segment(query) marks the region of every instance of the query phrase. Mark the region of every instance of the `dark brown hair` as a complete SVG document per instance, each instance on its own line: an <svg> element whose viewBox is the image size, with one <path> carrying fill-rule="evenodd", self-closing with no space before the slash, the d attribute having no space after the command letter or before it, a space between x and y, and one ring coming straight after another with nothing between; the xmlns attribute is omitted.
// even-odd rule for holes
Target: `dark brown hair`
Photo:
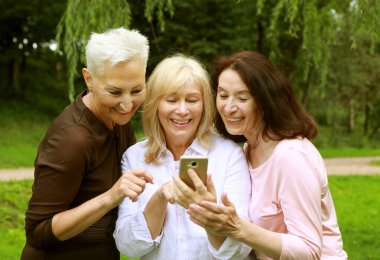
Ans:
<svg viewBox="0 0 380 260"><path fill-rule="evenodd" d="M219 58L214 64L213 75L213 86L214 95L217 95L219 75L226 69L231 69L237 72L247 87L258 107L261 118L261 125L258 126L264 139L268 138L274 140L278 140L294 138L298 136L306 137L310 139L314 138L317 133L317 128L314 119L303 109L301 105L297 102L290 83L280 70L265 57L257 52L249 51L243 51L232 55ZM215 122L215 126L219 133L224 136L237 142L242 142L246 141L245 136L236 136L230 135L227 131L220 115L218 114Z"/></svg>

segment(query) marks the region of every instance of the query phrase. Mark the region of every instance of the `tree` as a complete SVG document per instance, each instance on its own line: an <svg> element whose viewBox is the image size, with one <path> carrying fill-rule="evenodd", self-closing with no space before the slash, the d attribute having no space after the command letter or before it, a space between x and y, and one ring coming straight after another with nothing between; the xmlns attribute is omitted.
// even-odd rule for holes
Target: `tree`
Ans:
<svg viewBox="0 0 380 260"><path fill-rule="evenodd" d="M2 0L0 5L4 8L0 17L0 38L2 39L0 43L1 63L1 78L7 79L0 84L1 94L4 98L14 95L20 95L24 90L20 81L22 72L26 69L28 60L30 56L38 52L42 51L44 43L46 45L55 37L55 28L58 22L59 17L64 9L64 1L40 0L20 0L6 1Z"/></svg>
<svg viewBox="0 0 380 260"><path fill-rule="evenodd" d="M69 81L69 99L73 100L75 92L74 81L78 70L77 66L79 61L83 62L84 58L83 54L84 46L89 37L91 32L102 32L109 28L124 27L128 28L131 22L131 7L127 0L90 0L86 1L76 0L68 0L66 9L57 27L57 31L56 40L59 51L63 50L67 60L67 64ZM162 31L165 25L163 17L164 8L172 13L172 4L171 0L145 0L145 10L144 15L149 22L156 16Z"/></svg>

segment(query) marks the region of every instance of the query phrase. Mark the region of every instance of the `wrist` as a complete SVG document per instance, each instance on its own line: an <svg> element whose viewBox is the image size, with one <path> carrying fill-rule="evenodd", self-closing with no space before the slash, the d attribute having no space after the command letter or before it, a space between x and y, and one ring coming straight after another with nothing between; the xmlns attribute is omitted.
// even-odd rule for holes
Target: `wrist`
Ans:
<svg viewBox="0 0 380 260"><path fill-rule="evenodd" d="M231 233L230 237L234 239L235 240L242 241L245 235L245 230L248 228L246 227L247 221L243 220L240 219L239 224L236 229L235 232Z"/></svg>

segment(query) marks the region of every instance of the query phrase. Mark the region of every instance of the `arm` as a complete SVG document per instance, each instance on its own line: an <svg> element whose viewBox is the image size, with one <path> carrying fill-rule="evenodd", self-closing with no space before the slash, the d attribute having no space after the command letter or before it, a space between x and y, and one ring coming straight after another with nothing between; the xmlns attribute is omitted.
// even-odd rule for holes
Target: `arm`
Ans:
<svg viewBox="0 0 380 260"><path fill-rule="evenodd" d="M160 187L153 195L146 205L144 212L144 216L146 220L147 224L153 240L157 238L160 234L164 223L166 213L167 203L169 202L173 204L174 203L174 199L172 195L172 182L168 182Z"/></svg>
<svg viewBox="0 0 380 260"><path fill-rule="evenodd" d="M221 233L243 242L260 252L275 259L318 259L320 256L322 233L322 229L320 207L320 192L318 180L304 157L300 152L288 151L285 157L281 162L281 171L278 173L280 177L279 184L279 196L287 230L287 234L279 233L264 229L252 223L239 219L234 211L233 205L225 201L223 205L218 206L209 202L202 202L201 207L197 205L191 205L189 213L196 223L214 232Z"/></svg>
<svg viewBox="0 0 380 260"><path fill-rule="evenodd" d="M122 200L116 196L115 192L107 192L96 197L72 209L71 205L80 189L83 175L87 166L91 164L91 151L96 148L93 147L94 141L88 131L88 130L82 127L74 126L68 128L57 130L41 143L36 161L35 178L33 188L33 192L26 215L26 231L28 243L38 248L43 247L57 243L61 240L69 239L82 231L94 223L116 204ZM118 192L124 192L123 196L128 194L127 190L132 187L128 187L124 184L124 187L119 187ZM133 189L137 188L137 193L142 182L138 181L137 187L133 186ZM143 173L141 174L147 178L142 181L144 182L150 178L148 174ZM124 183L126 176L119 183Z"/></svg>
<svg viewBox="0 0 380 260"><path fill-rule="evenodd" d="M138 258L143 256L155 249L160 242L162 235L162 230L167 208L167 202L172 203L174 202L171 195L171 182L168 182L159 187L157 183L151 185L147 185L144 191L139 197L137 201L133 203L130 199L125 199L119 206L118 218L114 235L116 244L119 251L129 256ZM147 166L143 163L143 151L135 151L143 148L142 145L133 150L128 149L122 158L122 168L127 169L138 166L141 167ZM154 171L155 167L151 166L149 171Z"/></svg>
<svg viewBox="0 0 380 260"><path fill-rule="evenodd" d="M138 196L143 190L146 183L152 181L152 177L148 173L143 170L129 170L123 174L115 185L110 190L72 209L61 212L55 215L52 220L52 230L55 236L60 240L66 240L75 236L97 221L113 208L117 206L125 197L129 197L132 201L136 201Z"/></svg>

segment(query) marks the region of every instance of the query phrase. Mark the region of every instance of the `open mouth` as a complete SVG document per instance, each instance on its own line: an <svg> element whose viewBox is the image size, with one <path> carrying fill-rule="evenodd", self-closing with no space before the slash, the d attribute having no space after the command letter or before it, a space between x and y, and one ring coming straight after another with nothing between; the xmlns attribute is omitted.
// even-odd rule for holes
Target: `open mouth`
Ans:
<svg viewBox="0 0 380 260"><path fill-rule="evenodd" d="M122 114L126 114L129 112L127 112L122 109L118 108L114 108L114 110L118 113Z"/></svg>
<svg viewBox="0 0 380 260"><path fill-rule="evenodd" d="M191 119L183 120L179 120L171 119L171 121L175 124L182 126L184 126L190 123Z"/></svg>
<svg viewBox="0 0 380 260"><path fill-rule="evenodd" d="M241 121L245 118L243 117L238 117L230 118L232 117L228 118L226 116L225 120L230 123L236 123Z"/></svg>

